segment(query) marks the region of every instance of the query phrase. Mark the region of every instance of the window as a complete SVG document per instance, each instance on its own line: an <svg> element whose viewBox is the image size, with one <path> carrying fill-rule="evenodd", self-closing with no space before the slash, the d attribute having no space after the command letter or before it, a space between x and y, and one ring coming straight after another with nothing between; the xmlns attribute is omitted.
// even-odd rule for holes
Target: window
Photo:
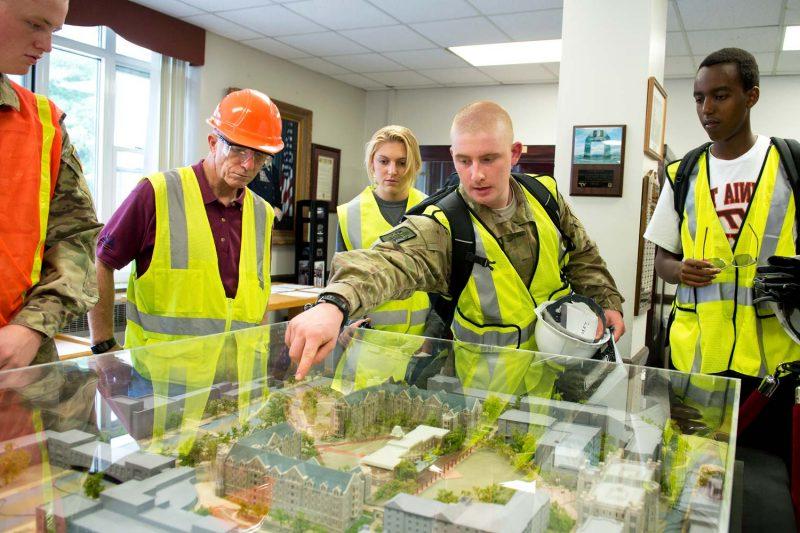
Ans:
<svg viewBox="0 0 800 533"><path fill-rule="evenodd" d="M124 39L107 27L81 27L65 25L53 38L53 50L36 68L34 90L50 97L66 114L65 122L72 144L76 147L100 220L105 222L142 177L157 170L158 150L161 56ZM127 270L116 273L117 281L127 278Z"/></svg>
<svg viewBox="0 0 800 533"><path fill-rule="evenodd" d="M35 90L51 97L66 114L66 123L70 138L77 150L101 221L106 221L141 177L156 170L158 139L158 95L160 91L160 55L131 43L105 27L81 27L65 25L53 38L53 52L37 66Z"/></svg>

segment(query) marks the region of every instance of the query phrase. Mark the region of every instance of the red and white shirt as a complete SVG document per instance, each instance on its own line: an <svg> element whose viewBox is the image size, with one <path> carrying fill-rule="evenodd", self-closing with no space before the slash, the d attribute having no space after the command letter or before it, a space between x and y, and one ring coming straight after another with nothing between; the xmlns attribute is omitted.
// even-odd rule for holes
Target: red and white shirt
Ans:
<svg viewBox="0 0 800 533"><path fill-rule="evenodd" d="M710 155L709 162L709 184L713 201L722 226L732 246L734 244L754 192L756 183L765 161L770 144L770 138L758 134L756 143L744 155L732 160L722 160ZM644 237L658 246L675 254L682 254L682 249L680 237L679 217L674 208L674 196L672 187L665 183ZM782 166L778 172L783 172Z"/></svg>

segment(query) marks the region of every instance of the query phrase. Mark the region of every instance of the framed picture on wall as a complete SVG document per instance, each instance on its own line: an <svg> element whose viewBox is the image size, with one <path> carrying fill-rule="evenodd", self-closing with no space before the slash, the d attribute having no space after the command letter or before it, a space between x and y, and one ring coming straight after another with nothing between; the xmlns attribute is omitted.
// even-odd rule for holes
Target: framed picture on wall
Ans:
<svg viewBox="0 0 800 533"><path fill-rule="evenodd" d="M648 78L648 86L645 130L644 149L645 154L657 160L663 160L664 148L666 114L667 98L667 93L654 77Z"/></svg>
<svg viewBox="0 0 800 533"><path fill-rule="evenodd" d="M273 164L277 169L278 191L281 198L278 207L282 212L282 220L276 221L273 237L273 244L293 244L294 238L295 204L297 200L310 198L310 155L312 124L312 111L277 100L273 100L280 110L282 121L282 136L285 148L273 158Z"/></svg>
<svg viewBox="0 0 800 533"><path fill-rule="evenodd" d="M573 146L571 172L570 195L575 196L601 196L622 197L622 192L626 125L619 125L605 124L601 125L581 125L573 127Z"/></svg>
<svg viewBox="0 0 800 533"><path fill-rule="evenodd" d="M276 219L273 234L273 244L293 244L294 238L295 204L297 200L309 198L310 188L310 153L313 115L312 111L287 103L272 99L280 111L282 122L282 139L284 143L284 149L273 157L260 171L248 187L282 213L280 220ZM227 94L241 89L234 87L226 89Z"/></svg>
<svg viewBox="0 0 800 533"><path fill-rule="evenodd" d="M331 209L335 208L338 202L338 188L340 168L341 150L316 144L311 144L311 180L310 199L322 200L330 202Z"/></svg>

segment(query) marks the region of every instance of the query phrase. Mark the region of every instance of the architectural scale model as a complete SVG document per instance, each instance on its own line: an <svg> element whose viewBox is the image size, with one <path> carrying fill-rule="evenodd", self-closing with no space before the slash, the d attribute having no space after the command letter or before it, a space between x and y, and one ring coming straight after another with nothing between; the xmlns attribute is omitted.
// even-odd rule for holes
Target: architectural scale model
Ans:
<svg viewBox="0 0 800 533"><path fill-rule="evenodd" d="M341 394L330 376L316 375L296 383L290 372L237 382L230 368L205 388L178 383L150 383L129 366L124 379L113 379L92 397L91 420L37 431L11 433L0 445L0 498L4 503L0 530L33 529L34 517L37 531L168 531L205 532L251 531L360 533L383 531L388 533L599 532L646 533L662 531L717 530L726 526L730 503L731 419L735 414L731 397L718 392L686 394L683 410L694 414L691 432L674 416L675 394L688 384L682 377L650 369L589 361L571 361L560 366L550 390L521 396L463 387L458 377L436 374L427 380L427 389L396 382L388 376L383 383ZM269 352L277 359L288 358L282 346Z"/></svg>

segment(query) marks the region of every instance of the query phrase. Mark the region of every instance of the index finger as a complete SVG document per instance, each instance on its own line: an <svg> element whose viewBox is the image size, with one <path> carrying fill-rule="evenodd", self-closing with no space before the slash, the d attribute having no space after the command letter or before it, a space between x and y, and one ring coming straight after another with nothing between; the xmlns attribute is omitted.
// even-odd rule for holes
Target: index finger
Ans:
<svg viewBox="0 0 800 533"><path fill-rule="evenodd" d="M304 378L311 368L314 363L322 361L332 348L336 340L335 338L323 345L316 343L310 343L307 341L303 349L301 358L295 376L295 378L299 380Z"/></svg>

